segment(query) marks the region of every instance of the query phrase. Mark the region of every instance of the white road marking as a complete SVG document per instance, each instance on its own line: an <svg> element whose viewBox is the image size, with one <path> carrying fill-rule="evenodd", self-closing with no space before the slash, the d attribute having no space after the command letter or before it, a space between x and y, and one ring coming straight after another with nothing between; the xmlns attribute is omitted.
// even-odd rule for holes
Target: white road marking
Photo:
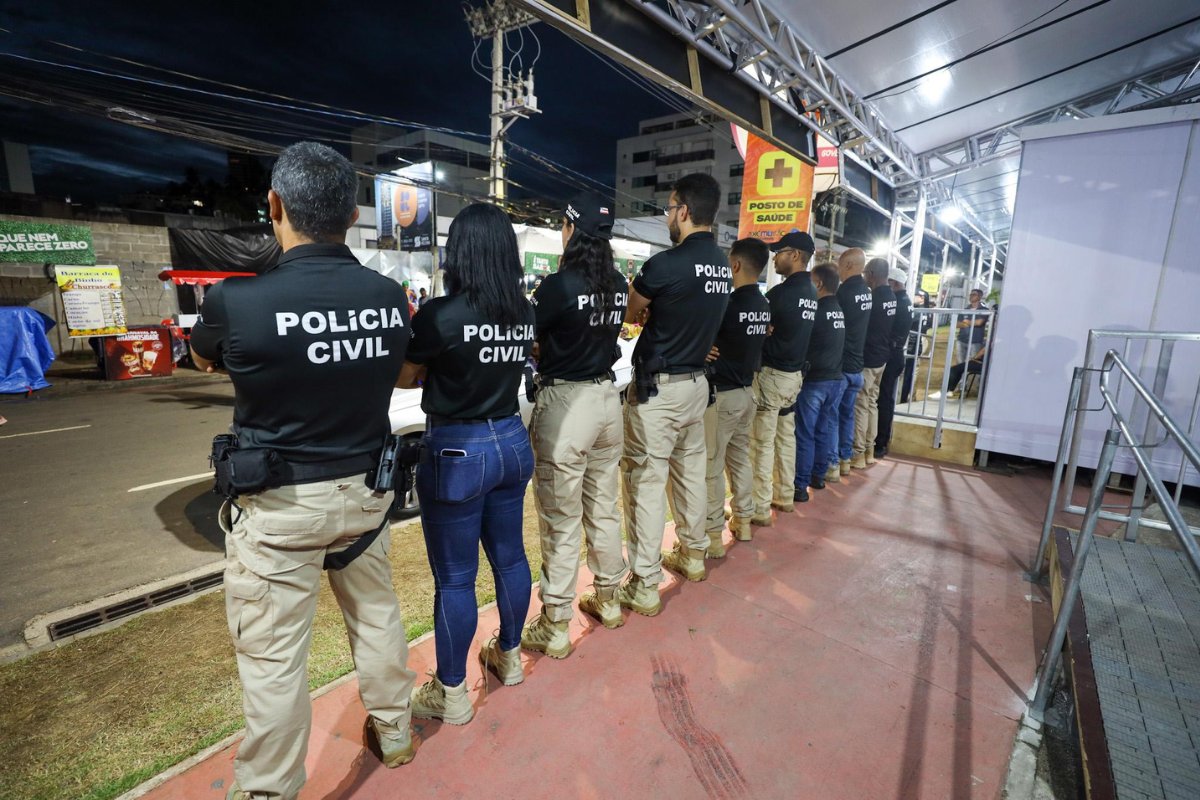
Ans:
<svg viewBox="0 0 1200 800"><path fill-rule="evenodd" d="M127 493L142 491L174 484L197 481L202 478L212 478L213 472L207 472L163 481L137 486L127 490Z"/></svg>
<svg viewBox="0 0 1200 800"><path fill-rule="evenodd" d="M82 429L91 427L90 423L89 425L84 425L67 427L30 432L5 435L0 437L0 439L16 438L16 437L36 435L58 432Z"/></svg>

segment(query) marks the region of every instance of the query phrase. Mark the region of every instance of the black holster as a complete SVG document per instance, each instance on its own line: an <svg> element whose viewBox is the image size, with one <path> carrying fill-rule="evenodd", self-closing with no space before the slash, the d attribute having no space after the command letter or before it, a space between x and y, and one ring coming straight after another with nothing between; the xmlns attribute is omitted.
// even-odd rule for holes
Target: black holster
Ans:
<svg viewBox="0 0 1200 800"><path fill-rule="evenodd" d="M367 486L377 492L384 493L394 490L398 493L405 494L410 491L414 466L419 462L421 452L424 446L421 440L408 439L391 433L386 439L376 467L367 473L366 480Z"/></svg>
<svg viewBox="0 0 1200 800"><path fill-rule="evenodd" d="M231 500L235 500L242 495L252 494L282 485L281 478L282 461L274 450L263 448L245 450L239 448L236 434L222 434L214 437L209 460L215 474L214 493Z"/></svg>
<svg viewBox="0 0 1200 800"><path fill-rule="evenodd" d="M662 370L663 360L661 356L655 356L648 360L635 359L633 366L633 379L638 404L644 404L659 393L655 380L655 374Z"/></svg>

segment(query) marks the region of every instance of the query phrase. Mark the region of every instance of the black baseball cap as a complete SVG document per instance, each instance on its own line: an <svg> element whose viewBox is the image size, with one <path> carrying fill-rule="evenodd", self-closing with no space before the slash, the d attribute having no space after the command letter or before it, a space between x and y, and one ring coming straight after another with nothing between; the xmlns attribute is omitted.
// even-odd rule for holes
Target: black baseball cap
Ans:
<svg viewBox="0 0 1200 800"><path fill-rule="evenodd" d="M797 231L793 231L786 234L776 242L769 245L771 252L778 252L784 249L791 248L811 254L815 252L815 244L812 238L807 232Z"/></svg>
<svg viewBox="0 0 1200 800"><path fill-rule="evenodd" d="M564 218L584 233L598 238L611 239L613 225L615 220L611 204L598 194L586 192L577 195L568 202L564 210Z"/></svg>

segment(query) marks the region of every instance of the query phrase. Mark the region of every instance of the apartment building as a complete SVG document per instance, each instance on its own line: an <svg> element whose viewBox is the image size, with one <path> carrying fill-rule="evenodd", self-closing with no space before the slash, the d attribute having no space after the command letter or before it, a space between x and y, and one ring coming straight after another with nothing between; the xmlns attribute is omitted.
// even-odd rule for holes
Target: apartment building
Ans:
<svg viewBox="0 0 1200 800"><path fill-rule="evenodd" d="M697 112L669 115L640 121L638 135L618 140L616 165L617 213L620 218L638 217L660 214L666 205L673 181L688 173L700 172L712 175L722 186L724 202L716 218L718 240L726 246L736 239L743 167L743 160L734 143L728 122L709 114Z"/></svg>

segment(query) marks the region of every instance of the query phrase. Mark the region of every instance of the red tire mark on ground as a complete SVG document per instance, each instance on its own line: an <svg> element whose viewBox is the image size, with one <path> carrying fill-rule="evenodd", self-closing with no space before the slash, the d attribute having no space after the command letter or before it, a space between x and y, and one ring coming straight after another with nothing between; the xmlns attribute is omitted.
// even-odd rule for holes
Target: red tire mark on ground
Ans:
<svg viewBox="0 0 1200 800"><path fill-rule="evenodd" d="M690 760L694 772L711 800L733 800L748 796L748 787L732 756L718 736L701 725L697 719L687 689L687 680L674 660L666 656L652 655L652 690L655 697L659 717L667 731L682 748Z"/></svg>

